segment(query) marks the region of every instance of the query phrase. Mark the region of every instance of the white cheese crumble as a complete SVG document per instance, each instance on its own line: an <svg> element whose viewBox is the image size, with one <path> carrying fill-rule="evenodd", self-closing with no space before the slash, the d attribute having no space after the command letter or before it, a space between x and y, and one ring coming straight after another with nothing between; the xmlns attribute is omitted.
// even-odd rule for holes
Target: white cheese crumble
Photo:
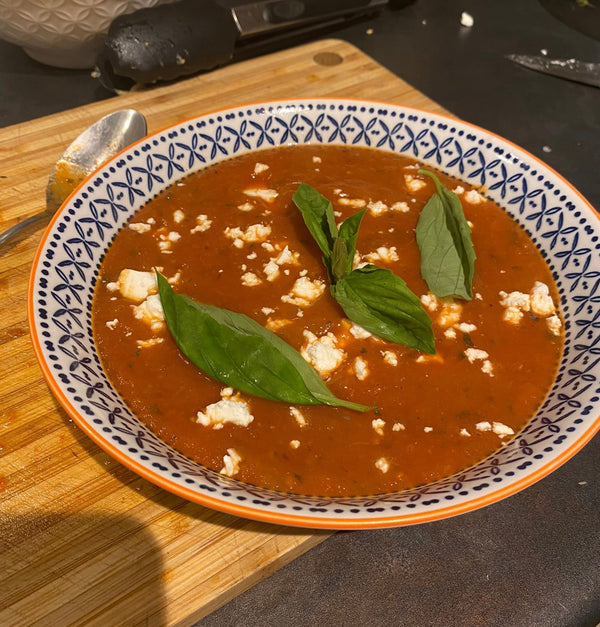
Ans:
<svg viewBox="0 0 600 627"><path fill-rule="evenodd" d="M422 179L410 174L405 174L404 177L405 183L408 190L413 193L417 192L421 189L426 186L426 182Z"/></svg>
<svg viewBox="0 0 600 627"><path fill-rule="evenodd" d="M171 253L172 245L176 242L181 238L181 234L175 231L170 231L167 233L161 233L159 236L159 240L158 245L161 252L166 253Z"/></svg>
<svg viewBox="0 0 600 627"><path fill-rule="evenodd" d="M366 362L360 357L356 357L354 361L354 371L357 378L361 381L365 380L368 377L369 373L367 362Z"/></svg>
<svg viewBox="0 0 600 627"><path fill-rule="evenodd" d="M531 312L536 318L546 319L547 326L551 333L558 335L562 326L562 322L556 314L556 308L550 294L548 286L542 282L536 281L528 294L518 291L514 291L509 293L502 291L499 293L500 297L500 303L505 309L503 315L503 320L511 324L519 324L523 318L524 312Z"/></svg>
<svg viewBox="0 0 600 627"><path fill-rule="evenodd" d="M146 299L150 295L158 292L155 272L140 271L129 269L122 269L116 282L107 284L108 291L119 291L122 296L128 299L139 303Z"/></svg>
<svg viewBox="0 0 600 627"><path fill-rule="evenodd" d="M485 197L476 190L469 190L463 196L464 200L471 204L479 204L485 201Z"/></svg>
<svg viewBox="0 0 600 627"><path fill-rule="evenodd" d="M246 202L237 206L237 207L240 211L247 212L252 211L250 210L254 209L254 205L250 202Z"/></svg>
<svg viewBox="0 0 600 627"><path fill-rule="evenodd" d="M367 208L370 214L377 217L387 212L389 209L388 205L379 200L375 202L371 201L367 204Z"/></svg>
<svg viewBox="0 0 600 627"><path fill-rule="evenodd" d="M234 448L227 449L227 454L223 458L224 467L221 469L220 474L222 474L231 477L235 476L239 471L239 464L242 460L241 456L237 452Z"/></svg>
<svg viewBox="0 0 600 627"><path fill-rule="evenodd" d="M420 300L423 306L427 309L432 312L437 310L439 306L439 300L433 293L429 293L421 296Z"/></svg>
<svg viewBox="0 0 600 627"><path fill-rule="evenodd" d="M249 226L244 230L239 227L227 227L224 232L225 236L233 240L236 247L241 248L245 242L246 243L264 242L271 233L271 226L258 223Z"/></svg>
<svg viewBox="0 0 600 627"><path fill-rule="evenodd" d="M476 429L483 432L487 432L491 431L501 437L505 437L514 434L514 430L508 426L500 422L494 421L492 424L488 421L483 421L476 424Z"/></svg>
<svg viewBox="0 0 600 627"><path fill-rule="evenodd" d="M254 198L258 198L264 201L272 204L279 194L275 189L257 188L251 188L242 191L246 195Z"/></svg>
<svg viewBox="0 0 600 627"><path fill-rule="evenodd" d="M460 22L462 26L469 28L473 26L474 24L474 19L471 14L468 13L463 11L461 14Z"/></svg>
<svg viewBox="0 0 600 627"><path fill-rule="evenodd" d="M383 361L387 364L395 367L396 366L398 365L398 359L397 355L393 351L387 350L385 351L381 351L381 353L383 357Z"/></svg>
<svg viewBox="0 0 600 627"><path fill-rule="evenodd" d="M395 212L406 213L410 211L410 208L408 204L404 201L399 201L395 203L391 206L391 210Z"/></svg>
<svg viewBox="0 0 600 627"><path fill-rule="evenodd" d="M110 330L114 330L118 324L118 322L119 322L117 318L114 319L105 323L106 327L110 329Z"/></svg>
<svg viewBox="0 0 600 627"><path fill-rule="evenodd" d="M232 424L245 427L249 425L254 419L246 402L223 397L221 400L206 407L205 412L197 412L196 422L204 426L215 429L222 429L225 424Z"/></svg>
<svg viewBox="0 0 600 627"><path fill-rule="evenodd" d="M367 201L363 199L354 199L343 197L337 199L337 202L342 205L357 209L361 209L367 206Z"/></svg>
<svg viewBox="0 0 600 627"><path fill-rule="evenodd" d="M474 332L477 328L477 326L473 324L465 323L464 322L455 325L456 330L460 331L460 332L468 334Z"/></svg>
<svg viewBox="0 0 600 627"><path fill-rule="evenodd" d="M391 263L399 260L399 256L397 252L397 248L394 246L388 247L382 246L377 248L375 252L368 253L363 256L370 262L375 263L381 261L387 263Z"/></svg>
<svg viewBox="0 0 600 627"><path fill-rule="evenodd" d="M460 435L466 437L471 437L471 435L467 429L466 428L462 428L460 432Z"/></svg>
<svg viewBox="0 0 600 627"><path fill-rule="evenodd" d="M397 422L392 426L392 429L394 432L403 431L405 430L405 426L401 423Z"/></svg>
<svg viewBox="0 0 600 627"><path fill-rule="evenodd" d="M390 465L388 461L385 457L380 457L375 463L375 467L383 473L387 473L389 470Z"/></svg>
<svg viewBox="0 0 600 627"><path fill-rule="evenodd" d="M185 214L184 213L181 209L178 209L174 211L173 215L173 219L176 224L180 224L185 218Z"/></svg>
<svg viewBox="0 0 600 627"><path fill-rule="evenodd" d="M294 418L299 426L301 427L305 427L307 423L306 419L304 415L300 410L293 406L289 408L290 412L290 413Z"/></svg>
<svg viewBox="0 0 600 627"><path fill-rule="evenodd" d="M292 440L291 440L289 444L292 449L298 449L300 445L300 441L296 439Z"/></svg>
<svg viewBox="0 0 600 627"><path fill-rule="evenodd" d="M447 328L444 332L444 336L448 339L456 339L457 335L456 330L453 328Z"/></svg>
<svg viewBox="0 0 600 627"><path fill-rule="evenodd" d="M190 230L190 233L193 234L200 232L204 232L208 230L212 225L212 220L210 220L206 214L201 214L196 217L196 226Z"/></svg>
<svg viewBox="0 0 600 627"><path fill-rule="evenodd" d="M384 434L385 421L384 420L380 418L375 418L377 419L373 419L371 424L373 429L379 436L383 436Z"/></svg>
<svg viewBox="0 0 600 627"><path fill-rule="evenodd" d="M349 330L352 336L358 339L366 339L372 336L372 333L368 331L356 323L352 322Z"/></svg>
<svg viewBox="0 0 600 627"><path fill-rule="evenodd" d="M290 293L281 297L283 302L292 304L301 307L307 307L320 297L325 289L325 283L317 279L313 281L306 276L302 276L297 279L294 284Z"/></svg>
<svg viewBox="0 0 600 627"><path fill-rule="evenodd" d="M160 344L164 341L164 338L160 337L155 337L147 340L136 340L136 345L140 348L147 348Z"/></svg>
<svg viewBox="0 0 600 627"><path fill-rule="evenodd" d="M343 362L346 357L346 353L341 349L337 348L337 339L333 333L329 332L320 338L308 330L303 331L306 342L301 349L301 353L305 360L313 366L321 376L327 376L337 369Z"/></svg>
<svg viewBox="0 0 600 627"><path fill-rule="evenodd" d="M255 273L249 272L245 272L241 277L241 281L244 286L249 287L254 287L260 285L262 281Z"/></svg>
<svg viewBox="0 0 600 627"><path fill-rule="evenodd" d="M450 327L459 323L463 308L462 304L452 301L442 303L442 308L437 320L438 324L442 327Z"/></svg>
<svg viewBox="0 0 600 627"><path fill-rule="evenodd" d="M145 233L151 230L152 226L150 224L144 223L129 223L128 226L129 229L138 233Z"/></svg>
<svg viewBox="0 0 600 627"><path fill-rule="evenodd" d="M262 173L268 170L269 169L269 165L263 163L257 162L255 165L254 170L254 174L257 175Z"/></svg>
<svg viewBox="0 0 600 627"><path fill-rule="evenodd" d="M153 332L161 331L164 328L165 318L159 294L150 294L140 305L132 305L134 317L148 324Z"/></svg>
<svg viewBox="0 0 600 627"><path fill-rule="evenodd" d="M433 431L433 428L429 426L427 426L423 429L425 433L429 433Z"/></svg>

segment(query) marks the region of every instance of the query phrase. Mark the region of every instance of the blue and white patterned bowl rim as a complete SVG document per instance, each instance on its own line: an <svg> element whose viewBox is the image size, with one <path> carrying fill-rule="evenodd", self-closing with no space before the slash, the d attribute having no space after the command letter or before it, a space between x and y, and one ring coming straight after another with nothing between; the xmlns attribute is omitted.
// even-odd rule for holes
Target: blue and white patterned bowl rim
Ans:
<svg viewBox="0 0 600 627"><path fill-rule="evenodd" d="M341 528L386 527L438 519L484 506L514 493L551 472L583 446L599 428L600 293L599 222L594 210L567 182L533 156L483 129L437 114L391 104L345 99L300 99L246 105L211 113L175 125L141 140L100 169L71 196L45 233L33 268L29 294L32 334L41 368L62 405L92 439L132 469L160 485L191 500L227 512L261 520L306 527ZM283 145L307 143L362 146L408 155L471 184L481 187L525 228L550 267L560 295L566 335L564 351L555 382L538 414L505 447L472 468L418 489L364 498L327 498L294 496L249 486L203 468L167 446L136 419L108 381L97 356L91 328L91 309L96 277L105 252L119 230L137 209L178 179L207 165L252 151Z"/></svg>

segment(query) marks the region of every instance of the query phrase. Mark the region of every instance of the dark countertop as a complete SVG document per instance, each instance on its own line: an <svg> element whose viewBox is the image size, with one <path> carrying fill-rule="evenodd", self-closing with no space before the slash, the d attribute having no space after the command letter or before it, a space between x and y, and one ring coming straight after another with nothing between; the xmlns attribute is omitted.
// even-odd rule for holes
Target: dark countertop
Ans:
<svg viewBox="0 0 600 627"><path fill-rule="evenodd" d="M198 623L198 627L289 625L387 625L420 626L585 627L600 624L600 436L596 436L580 453L544 480L508 499L469 514L429 524L395 529L338 533ZM503 58L510 52L538 54L544 48L549 56L600 61L600 42L566 25L547 11L537 0L506 0L499 2L471 0L418 0L399 9L322 33L349 41L459 117L498 133L539 157L569 180L596 207L600 207L600 90L520 69ZM0 125L5 126L112 96L87 71L54 69L30 60L18 47L0 41ZM460 11L467 11L475 18L472 29L460 26ZM600 21L600 6L589 10L590 22ZM306 42L301 36L289 44ZM562 0L576 9L574 0Z"/></svg>

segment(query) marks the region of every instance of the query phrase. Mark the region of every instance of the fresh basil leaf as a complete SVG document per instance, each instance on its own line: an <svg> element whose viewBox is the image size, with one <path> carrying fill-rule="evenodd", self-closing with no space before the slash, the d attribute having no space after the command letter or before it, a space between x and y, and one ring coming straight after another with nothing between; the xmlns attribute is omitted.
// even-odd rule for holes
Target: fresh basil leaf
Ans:
<svg viewBox="0 0 600 627"><path fill-rule="evenodd" d="M421 272L432 293L439 297L454 296L468 300L472 300L472 288L474 273L474 264L476 257L471 238L471 231L463 212L460 200L454 193L444 187L433 173L421 169L419 173L432 177L436 186L436 192L427 203L421 212L416 229L416 236L421 255Z"/></svg>
<svg viewBox="0 0 600 627"><path fill-rule="evenodd" d="M402 279L389 270L371 264L354 270L341 279L334 287L334 297L351 320L376 335L390 341L433 354L436 352L431 320L422 307L419 300Z"/></svg>
<svg viewBox="0 0 600 627"><path fill-rule="evenodd" d="M346 243L347 253L348 258L347 262L346 271L348 273L352 271L353 262L356 249L356 244L360 225L366 210L366 208L348 217L341 225L339 231L339 237L343 239Z"/></svg>
<svg viewBox="0 0 600 627"><path fill-rule="evenodd" d="M331 267L330 272L332 282L335 283L341 279L347 273L348 261L348 250L346 242L342 237L338 237L334 240L331 255L331 259L330 263Z"/></svg>
<svg viewBox="0 0 600 627"><path fill-rule="evenodd" d="M334 397L318 374L304 359L301 354L280 338L247 316L225 309L199 303L183 295L176 294L163 276L157 272L157 280L161 302L168 327L176 343L184 355L207 375L241 391L267 399L295 404L323 404L342 407L359 411L367 411L369 407Z"/></svg>
<svg viewBox="0 0 600 627"><path fill-rule="evenodd" d="M305 223L322 252L327 265L329 264L334 241L338 236L338 231L331 202L323 196L315 189L305 183L301 183L292 198L302 215Z"/></svg>

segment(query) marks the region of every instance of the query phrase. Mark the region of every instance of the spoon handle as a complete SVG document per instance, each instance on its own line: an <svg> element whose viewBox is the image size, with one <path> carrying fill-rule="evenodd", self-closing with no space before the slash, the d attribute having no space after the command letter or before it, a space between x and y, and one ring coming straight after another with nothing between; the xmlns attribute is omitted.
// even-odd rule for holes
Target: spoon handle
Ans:
<svg viewBox="0 0 600 627"><path fill-rule="evenodd" d="M44 218L48 218L51 214L50 212L40 212L29 217L16 224L0 235L0 247L17 235L20 231Z"/></svg>

